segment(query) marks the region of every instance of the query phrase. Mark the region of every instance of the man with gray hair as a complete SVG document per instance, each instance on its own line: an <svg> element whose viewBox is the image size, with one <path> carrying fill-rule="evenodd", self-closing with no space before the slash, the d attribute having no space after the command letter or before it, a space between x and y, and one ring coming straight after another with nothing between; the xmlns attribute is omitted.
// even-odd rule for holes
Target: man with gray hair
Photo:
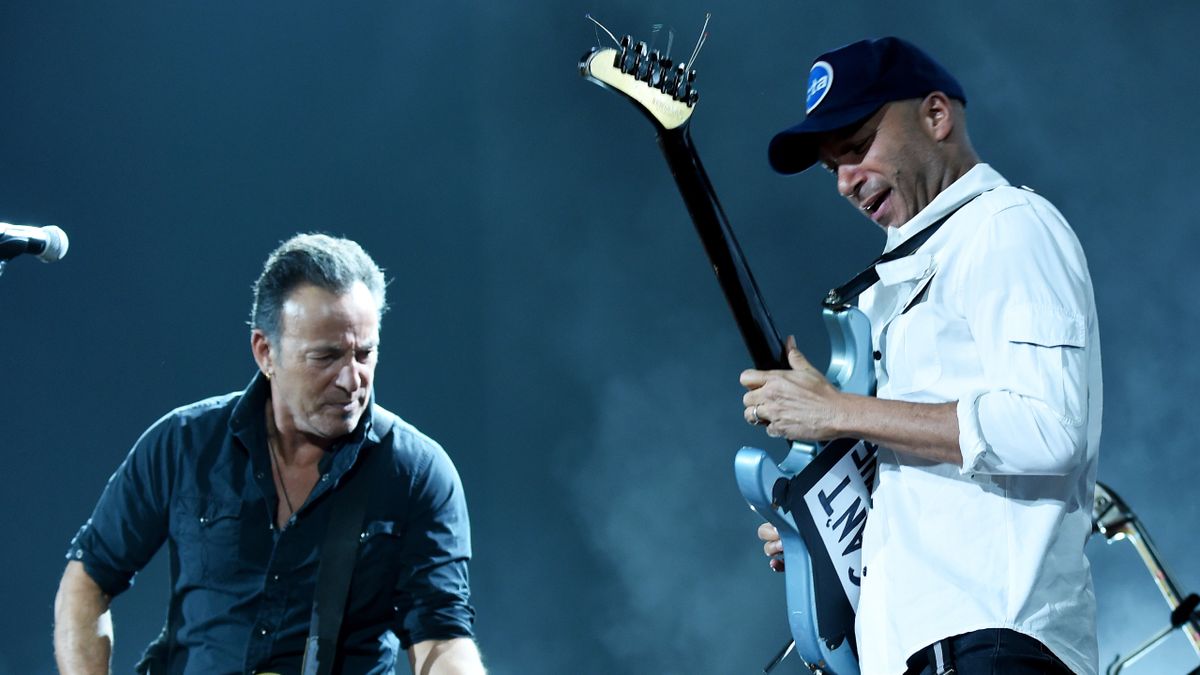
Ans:
<svg viewBox="0 0 1200 675"><path fill-rule="evenodd" d="M356 242L309 233L287 240L271 254L256 284L251 321L251 350L259 370L244 391L208 399L171 411L144 433L108 483L93 514L72 541L55 604L54 648L61 673L108 673L111 650L110 602L166 541L170 560L171 592L166 627L138 666L142 673L392 673L403 648L415 673L483 673L473 634L474 611L468 598L469 522L462 486L453 464L439 445L374 402L372 387L386 287L382 271Z"/></svg>

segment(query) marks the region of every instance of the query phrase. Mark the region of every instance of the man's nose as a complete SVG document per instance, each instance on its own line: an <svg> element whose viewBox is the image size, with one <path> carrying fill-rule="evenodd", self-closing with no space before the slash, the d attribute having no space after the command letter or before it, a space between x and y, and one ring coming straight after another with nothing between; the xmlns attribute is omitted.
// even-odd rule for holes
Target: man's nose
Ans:
<svg viewBox="0 0 1200 675"><path fill-rule="evenodd" d="M338 387L352 393L356 391L365 384L365 374L362 369L362 365L352 358L348 363L342 366L335 383Z"/></svg>
<svg viewBox="0 0 1200 675"><path fill-rule="evenodd" d="M837 169L837 187L838 191L842 196L852 200L857 200L862 185L865 179L857 164L844 163L839 165Z"/></svg>

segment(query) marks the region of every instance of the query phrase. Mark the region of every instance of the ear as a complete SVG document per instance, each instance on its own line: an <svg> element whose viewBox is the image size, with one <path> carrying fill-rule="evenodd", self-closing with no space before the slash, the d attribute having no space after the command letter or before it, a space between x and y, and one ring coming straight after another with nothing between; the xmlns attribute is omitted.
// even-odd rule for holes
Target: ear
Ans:
<svg viewBox="0 0 1200 675"><path fill-rule="evenodd" d="M958 122L956 110L951 99L944 93L940 91L934 91L927 95L920 104L920 117L923 130L936 142L941 142L949 138Z"/></svg>
<svg viewBox="0 0 1200 675"><path fill-rule="evenodd" d="M271 345L265 333L259 329L253 329L251 335L251 344L252 354L261 372L269 378L273 374L274 368L274 356Z"/></svg>

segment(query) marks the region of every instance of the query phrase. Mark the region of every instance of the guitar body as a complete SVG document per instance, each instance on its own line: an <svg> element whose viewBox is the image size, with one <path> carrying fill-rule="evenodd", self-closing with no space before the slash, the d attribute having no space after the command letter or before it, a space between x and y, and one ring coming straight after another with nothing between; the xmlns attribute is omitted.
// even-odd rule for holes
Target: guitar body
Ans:
<svg viewBox="0 0 1200 675"><path fill-rule="evenodd" d="M736 455L734 465L739 491L752 509L777 528L784 548L785 576L789 626L798 655L811 666L840 675L859 673L853 629L861 560L861 539L876 462L874 447L848 439L816 446L795 442L783 462L777 465L766 451L745 446ZM824 309L823 316L831 341L831 362L825 376L842 391L873 396L875 387L869 319L859 310L847 307L838 310ZM840 587L844 594L831 590Z"/></svg>
<svg viewBox="0 0 1200 675"><path fill-rule="evenodd" d="M787 560L785 576L789 627L799 654L810 671L831 675L859 674L853 628L861 560L861 544L875 467L875 448L853 440L839 440L817 446L794 442L785 460L777 465L762 449L742 448L735 458L735 474L740 491L751 507L779 529ZM785 349L690 137L689 123L698 96L693 86L696 73L681 65L672 71L670 60L625 37L619 49L592 49L578 64L584 77L631 100L656 127L658 140L756 369L789 369ZM869 320L859 310L847 306L825 307L823 315L833 348L827 378L842 390L872 396L875 386Z"/></svg>

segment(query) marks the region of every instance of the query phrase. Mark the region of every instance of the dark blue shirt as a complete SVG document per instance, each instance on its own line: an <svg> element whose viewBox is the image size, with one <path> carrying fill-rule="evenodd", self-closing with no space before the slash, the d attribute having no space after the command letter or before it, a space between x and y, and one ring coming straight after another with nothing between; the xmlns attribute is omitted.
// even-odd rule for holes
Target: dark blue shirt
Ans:
<svg viewBox="0 0 1200 675"><path fill-rule="evenodd" d="M470 556L468 515L459 476L442 447L405 422L372 402L357 429L322 459L317 486L284 529L275 528L277 501L265 432L266 379L259 374L244 392L209 399L172 411L146 431L107 484L93 514L71 543L67 558L78 561L108 596L119 595L164 542L168 544L171 590L166 631L155 652L165 657L171 675L299 671L310 619L321 542L330 509L330 496L342 485L362 477L351 470L366 452L391 452L388 481L378 481L370 495L343 626L336 673L391 673L401 650L423 640L472 636L474 611L469 602L467 562Z"/></svg>

